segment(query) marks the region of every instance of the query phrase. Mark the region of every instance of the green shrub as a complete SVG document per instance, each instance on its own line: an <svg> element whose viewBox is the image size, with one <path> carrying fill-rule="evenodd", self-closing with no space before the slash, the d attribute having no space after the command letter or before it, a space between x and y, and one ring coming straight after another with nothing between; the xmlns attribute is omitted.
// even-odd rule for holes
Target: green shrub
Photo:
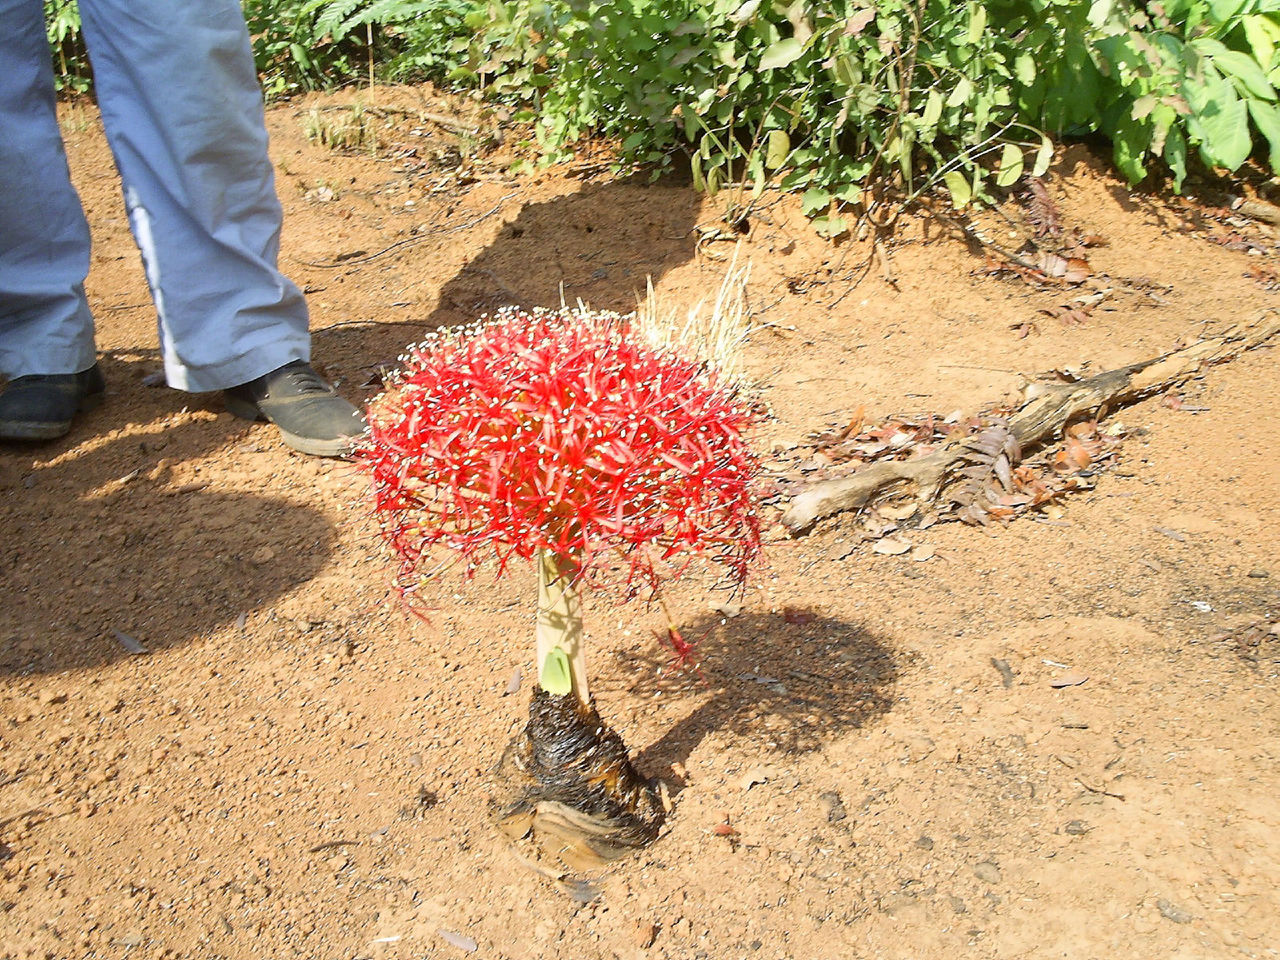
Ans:
<svg viewBox="0 0 1280 960"><path fill-rule="evenodd" d="M477 0L308 0L303 6L304 14L314 17L313 31L331 45L338 45L371 35L382 37L382 50L376 52L382 76L391 80L441 79L456 69L469 49L474 32L467 20L483 7Z"/></svg>
<svg viewBox="0 0 1280 960"><path fill-rule="evenodd" d="M834 211L840 202L861 201L871 209L886 185L901 199L943 181L959 205L1044 168L1050 157L1047 135L1103 133L1113 140L1117 165L1133 183L1143 179L1152 160L1164 161L1180 189L1189 148L1197 148L1207 165L1235 170L1251 151L1250 124L1275 150L1280 134L1273 84L1280 33L1280 0L1176 0L1141 5L1121 0L969 0L846 0L828 3L721 0L508 0L490 0L467 64L453 76L528 103L548 158L557 158L588 130L620 138L626 160L666 167L687 149L695 182L713 192L732 181L756 192L771 178L804 193L804 206L827 231L845 227Z"/></svg>
<svg viewBox="0 0 1280 960"><path fill-rule="evenodd" d="M44 6L47 32L54 64L55 83L59 93L76 94L87 92L91 86L91 74L81 35L81 23L78 6L74 0L45 0Z"/></svg>

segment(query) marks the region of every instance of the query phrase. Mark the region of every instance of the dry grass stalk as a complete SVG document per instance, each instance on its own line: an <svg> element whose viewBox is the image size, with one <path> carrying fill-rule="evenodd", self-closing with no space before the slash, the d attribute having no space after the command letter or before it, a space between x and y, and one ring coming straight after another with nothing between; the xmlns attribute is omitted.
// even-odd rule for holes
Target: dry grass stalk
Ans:
<svg viewBox="0 0 1280 960"><path fill-rule="evenodd" d="M661 305L649 277L645 297L637 303L634 322L637 330L654 347L697 359L731 382L739 381L741 349L748 333L750 316L746 287L750 274L750 264L739 268L736 250L708 313L706 299L701 300L681 315L679 309L667 309Z"/></svg>

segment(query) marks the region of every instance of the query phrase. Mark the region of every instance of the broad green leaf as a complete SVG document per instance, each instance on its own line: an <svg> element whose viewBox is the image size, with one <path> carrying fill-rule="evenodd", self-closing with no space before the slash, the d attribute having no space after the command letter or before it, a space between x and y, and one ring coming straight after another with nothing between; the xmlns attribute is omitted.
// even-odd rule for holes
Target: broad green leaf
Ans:
<svg viewBox="0 0 1280 960"><path fill-rule="evenodd" d="M1053 143L1047 136L1041 135L1041 145L1037 151L1032 170L1032 176L1037 177L1042 176L1048 169L1053 159Z"/></svg>
<svg viewBox="0 0 1280 960"><path fill-rule="evenodd" d="M832 197L831 193L823 189L814 187L806 190L801 199L802 209L805 214L811 216L817 211L830 204Z"/></svg>
<svg viewBox="0 0 1280 960"><path fill-rule="evenodd" d="M1233 171L1239 167L1248 156L1252 146L1247 120L1248 114L1245 102L1239 99L1229 82L1223 81L1217 87L1214 96L1196 118L1202 138L1201 153L1207 163Z"/></svg>
<svg viewBox="0 0 1280 960"><path fill-rule="evenodd" d="M1190 46L1202 54L1215 58L1230 51L1221 41L1209 36L1201 36L1191 41Z"/></svg>
<svg viewBox="0 0 1280 960"><path fill-rule="evenodd" d="M856 184L847 184L836 191L835 196L843 202L850 204L855 204L860 202L862 198L862 187Z"/></svg>
<svg viewBox="0 0 1280 960"><path fill-rule="evenodd" d="M1120 120L1112 134L1114 162L1130 183L1137 183L1145 178L1147 172L1143 160L1150 142L1150 133L1144 125L1126 116Z"/></svg>
<svg viewBox="0 0 1280 960"><path fill-rule="evenodd" d="M824 216L815 218L812 222L813 227L820 236L830 239L848 231L848 225L845 219L839 216L831 217Z"/></svg>
<svg viewBox="0 0 1280 960"><path fill-rule="evenodd" d="M1269 147L1269 162L1273 174L1280 170L1280 109L1277 105L1258 101L1249 101L1248 106L1249 113L1255 125L1267 140Z"/></svg>
<svg viewBox="0 0 1280 960"><path fill-rule="evenodd" d="M1268 81L1264 72L1252 56L1236 51L1228 50L1214 57L1215 64L1226 73L1239 79L1251 95L1266 100L1274 100L1276 96L1275 90Z"/></svg>
<svg viewBox="0 0 1280 960"><path fill-rule="evenodd" d="M972 121L976 129L980 130L985 128L989 120L992 106L992 99L984 93L980 93L974 100L972 104Z"/></svg>
<svg viewBox="0 0 1280 960"><path fill-rule="evenodd" d="M1239 13L1249 0L1209 0L1209 11L1213 20L1218 23L1224 23Z"/></svg>
<svg viewBox="0 0 1280 960"><path fill-rule="evenodd" d="M972 190L968 178L962 171L952 170L943 175L943 180L951 195L953 206L957 209L963 209L968 206L972 198Z"/></svg>
<svg viewBox="0 0 1280 960"><path fill-rule="evenodd" d="M969 21L966 42L974 46L983 35L986 27L987 15L986 7L980 3L970 3L969 8Z"/></svg>
<svg viewBox="0 0 1280 960"><path fill-rule="evenodd" d="M788 37L773 44L762 53L758 65L759 70L772 70L788 66L799 58L804 53L804 47L795 37Z"/></svg>
<svg viewBox="0 0 1280 960"><path fill-rule="evenodd" d="M1021 177L1024 165L1022 150L1014 144L1004 144L999 171L996 180L997 186L1006 187L1012 185Z"/></svg>
<svg viewBox="0 0 1280 960"><path fill-rule="evenodd" d="M543 663L539 681L541 687L550 694L559 696L568 694L572 692L572 683L569 660L565 652L560 647L554 647L549 652Z"/></svg>
<svg viewBox="0 0 1280 960"><path fill-rule="evenodd" d="M1029 53L1023 52L1016 57L1014 67L1014 73L1019 82L1025 86L1029 85L1034 82L1037 72L1035 58Z"/></svg>
<svg viewBox="0 0 1280 960"><path fill-rule="evenodd" d="M940 118L942 109L942 99L936 90L930 88L921 118L921 126L925 128L931 128L935 126Z"/></svg>
<svg viewBox="0 0 1280 960"><path fill-rule="evenodd" d="M970 97L973 91L973 83L966 77L961 77L946 103L947 107L957 107L966 102Z"/></svg>
<svg viewBox="0 0 1280 960"><path fill-rule="evenodd" d="M1114 5L1114 0L1095 0L1091 3L1089 12L1087 16L1088 22L1097 28L1103 27L1111 15L1112 9Z"/></svg>
<svg viewBox="0 0 1280 960"><path fill-rule="evenodd" d="M771 130L767 136L764 163L769 169L777 169L785 163L790 152L791 144L789 134L784 130Z"/></svg>
<svg viewBox="0 0 1280 960"><path fill-rule="evenodd" d="M1270 70L1274 65L1275 43L1271 33L1266 26L1270 21L1265 15L1252 15L1244 17L1241 21L1247 41L1254 57L1259 63L1263 70Z"/></svg>

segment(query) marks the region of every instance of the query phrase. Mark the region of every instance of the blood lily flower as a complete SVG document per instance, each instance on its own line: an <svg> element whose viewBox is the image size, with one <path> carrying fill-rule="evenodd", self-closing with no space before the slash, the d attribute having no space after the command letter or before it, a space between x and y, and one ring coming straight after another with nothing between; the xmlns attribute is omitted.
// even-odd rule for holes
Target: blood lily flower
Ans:
<svg viewBox="0 0 1280 960"><path fill-rule="evenodd" d="M652 840L664 813L651 788L632 770L620 739L600 721L589 698L578 589L617 588L624 598L684 571L684 559L699 555L724 565L739 584L760 551L760 529L753 492L759 464L744 437L756 419L750 407L706 365L651 345L626 317L582 311L508 311L463 330L440 333L409 351L403 370L368 410L369 431L356 456L373 483L373 509L398 563L398 585L412 593L435 570L431 557L441 552L460 555L468 575L489 560L503 573L515 560L536 561L539 577L536 641L539 685L525 734L507 750L505 769L520 785L516 799L499 814L517 836L535 829L536 812L550 802L578 810L595 824L583 846L602 856ZM607 822L612 841L596 829Z"/></svg>

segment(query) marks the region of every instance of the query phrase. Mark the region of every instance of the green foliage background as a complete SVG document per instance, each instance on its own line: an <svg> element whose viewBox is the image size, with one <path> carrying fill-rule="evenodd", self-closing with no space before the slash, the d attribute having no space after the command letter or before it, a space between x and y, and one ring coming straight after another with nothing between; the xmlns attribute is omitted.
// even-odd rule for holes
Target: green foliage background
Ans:
<svg viewBox="0 0 1280 960"><path fill-rule="evenodd" d="M1112 141L1116 166L1134 184L1157 169L1180 190L1192 161L1233 172L1254 152L1274 170L1280 169L1280 0L968 0L790 0L245 0L244 7L268 96L359 81L372 61L381 80L436 79L517 105L533 124L544 157L553 161L590 133L618 138L626 161L657 170L688 163L698 186L713 193L731 186L743 201L772 181L800 192L819 229L834 232L847 226L839 212L852 202L873 210L887 188L900 200L942 183L960 207L1047 165L1051 138L1099 133ZM70 0L48 0L51 43L64 89L84 89L89 71L76 69L78 23Z"/></svg>

